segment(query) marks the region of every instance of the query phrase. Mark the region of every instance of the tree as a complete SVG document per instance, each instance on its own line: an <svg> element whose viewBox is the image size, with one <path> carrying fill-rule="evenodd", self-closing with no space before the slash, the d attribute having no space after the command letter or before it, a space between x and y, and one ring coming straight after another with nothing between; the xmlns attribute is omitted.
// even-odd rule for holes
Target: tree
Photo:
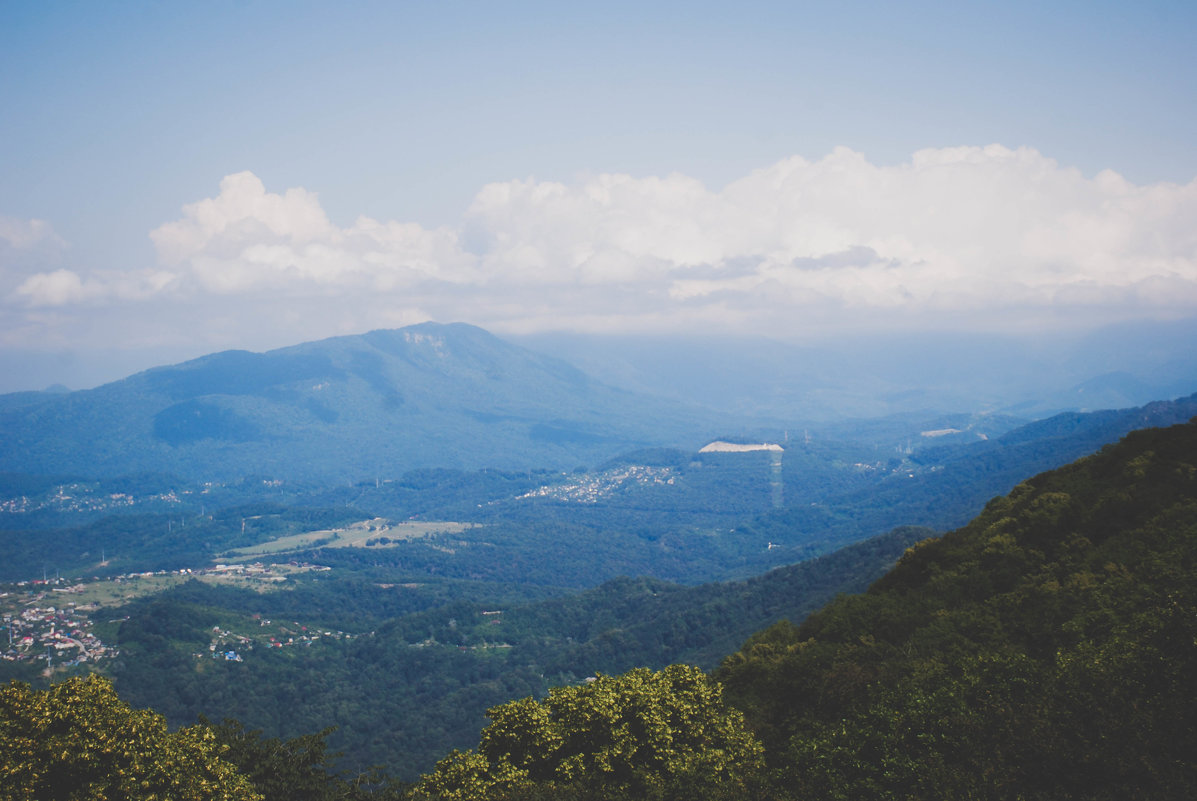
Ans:
<svg viewBox="0 0 1197 801"><path fill-rule="evenodd" d="M222 756L238 768L250 781L256 791L262 794L264 801L349 801L360 798L382 799L399 797L399 787L374 771L347 779L335 773L334 761L339 754L328 754L325 738L333 729L289 739L264 737L260 730L248 730L238 721L226 718L220 725L210 725L217 739L226 749Z"/></svg>
<svg viewBox="0 0 1197 801"><path fill-rule="evenodd" d="M72 678L39 692L26 684L14 681L0 691L0 785L6 798L34 798L43 801L102 799L113 801L261 801L244 776L220 757L222 748L211 729L201 724L168 733L165 718L149 710L135 710L120 700L109 681L94 675L83 678Z"/></svg>
<svg viewBox="0 0 1197 801"><path fill-rule="evenodd" d="M477 751L453 752L416 786L416 798L497 798L513 795L532 795L535 788L554 784L567 795L601 794L606 797L667 798L694 798L743 788L760 765L762 749L744 726L741 714L723 705L721 688L697 668L675 664L657 673L640 667L618 677L600 676L585 685L553 689L543 702L529 698L503 704L488 711L492 723L483 731Z"/></svg>

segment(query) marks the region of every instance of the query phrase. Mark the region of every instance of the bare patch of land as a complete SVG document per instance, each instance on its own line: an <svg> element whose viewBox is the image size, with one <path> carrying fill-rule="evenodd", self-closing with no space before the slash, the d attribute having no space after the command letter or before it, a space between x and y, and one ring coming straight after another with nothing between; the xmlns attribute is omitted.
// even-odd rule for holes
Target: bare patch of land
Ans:
<svg viewBox="0 0 1197 801"><path fill-rule="evenodd" d="M164 571L128 574L100 580L84 580L72 585L66 584L42 590L36 597L54 597L59 602L85 611L105 607L114 607L139 597L154 595L191 580L197 580L207 583L237 586L262 592L279 589L289 576L314 570L327 570L328 568L314 565L284 564L257 565L251 564L232 564L192 570Z"/></svg>
<svg viewBox="0 0 1197 801"><path fill-rule="evenodd" d="M472 523L441 521L414 521L392 522L382 518L356 523L344 528L328 529L291 535L255 545L230 551L224 557L233 562L243 562L264 556L282 554L322 547L359 547L363 548L392 547L409 540L422 539L443 534L456 534L474 527Z"/></svg>

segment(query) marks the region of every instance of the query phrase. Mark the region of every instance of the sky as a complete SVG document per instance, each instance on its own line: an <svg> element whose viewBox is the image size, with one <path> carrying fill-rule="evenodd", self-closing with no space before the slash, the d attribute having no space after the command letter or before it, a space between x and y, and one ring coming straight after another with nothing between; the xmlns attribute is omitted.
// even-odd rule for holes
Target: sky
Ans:
<svg viewBox="0 0 1197 801"><path fill-rule="evenodd" d="M151 366L229 348L257 350L430 320L470 322L507 336L548 332L753 336L799 341L863 332L1003 332L1046 336L1141 319L1175 320L1197 316L1197 8L1192 2L816 3L630 3L388 2L0 2L0 391L91 386Z"/></svg>

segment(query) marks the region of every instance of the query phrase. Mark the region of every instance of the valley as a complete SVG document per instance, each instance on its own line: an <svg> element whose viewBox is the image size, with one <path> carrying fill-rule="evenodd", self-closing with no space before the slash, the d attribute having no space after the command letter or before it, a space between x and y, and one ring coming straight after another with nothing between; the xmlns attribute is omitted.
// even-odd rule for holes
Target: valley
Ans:
<svg viewBox="0 0 1197 801"><path fill-rule="evenodd" d="M0 2L0 618L0 801L1192 801L1197 798L1197 34L1197 2L1096 3L332 3L238 0L214 3Z"/></svg>
<svg viewBox="0 0 1197 801"><path fill-rule="evenodd" d="M962 526L1029 477L1099 451L1139 428L1182 424L1197 415L1197 395L1120 410L1062 413L1032 421L1013 415L927 411L859 421L776 421L686 409L594 386L565 366L540 360L469 328L422 326L415 331L329 341L259 356L226 354L133 377L121 386L8 405L5 419L33 457L21 473L14 444L0 482L0 604L13 645L0 662L0 677L45 685L94 672L110 678L123 700L159 711L174 726L229 717L271 738L299 738L324 730L338 768L358 773L376 766L407 782L429 773L446 753L473 744L494 706L640 668L659 670L681 662L712 672L784 620L798 624L841 595L866 591L919 543ZM60 427L111 418L119 404L125 429L157 440L105 442L47 462L73 434L23 422L29 414ZM326 407L311 404L333 391L346 393ZM736 689L746 710L761 703Z"/></svg>
<svg viewBox="0 0 1197 801"><path fill-rule="evenodd" d="M411 521L393 522L380 517L355 523L347 527L303 532L270 540L251 546L231 550L223 556L235 562L245 562L256 557L300 553L322 548L373 548L397 546L404 542L420 539L427 539L439 535L459 534L472 528L473 524L453 522L419 522Z"/></svg>

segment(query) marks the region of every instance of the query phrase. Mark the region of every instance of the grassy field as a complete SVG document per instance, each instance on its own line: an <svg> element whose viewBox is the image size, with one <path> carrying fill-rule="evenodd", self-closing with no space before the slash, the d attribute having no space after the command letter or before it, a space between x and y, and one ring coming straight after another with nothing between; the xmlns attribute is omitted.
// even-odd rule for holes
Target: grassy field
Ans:
<svg viewBox="0 0 1197 801"><path fill-rule="evenodd" d="M0 614L19 614L22 609L31 605L65 607L73 606L85 610L116 607L136 598L157 594L191 580L247 588L261 593L280 589L288 576L316 569L309 565L276 564L254 567L239 565L232 569L221 571L211 570L180 574L137 575L96 581L83 581L63 590L44 589L37 592L10 593L0 599Z"/></svg>
<svg viewBox="0 0 1197 801"><path fill-rule="evenodd" d="M62 596L64 601L68 600L82 607L93 605L101 607L118 606L137 597L156 594L185 582L192 577L172 574L134 577L117 580L106 580L84 583L80 592Z"/></svg>
<svg viewBox="0 0 1197 801"><path fill-rule="evenodd" d="M115 579L84 582L77 585L78 589L70 592L50 592L45 594L45 603L56 603L62 607L72 603L79 607L109 607L118 606L135 598L156 594L191 580L196 580L208 583L243 587L261 592L278 590L288 575L312 570L311 566L283 565L270 565L249 573L241 566L235 571L220 572L214 571L199 571L188 574L172 574L137 575Z"/></svg>
<svg viewBox="0 0 1197 801"><path fill-rule="evenodd" d="M242 562L266 555L274 555L320 547L386 547L396 545L403 541L424 538L439 534L454 534L472 528L474 524L456 522L416 521L392 522L382 518L376 518L372 520L359 522L345 528L321 530L292 535L245 548L235 549L224 556L230 561ZM382 538L389 539L387 543L377 542Z"/></svg>

